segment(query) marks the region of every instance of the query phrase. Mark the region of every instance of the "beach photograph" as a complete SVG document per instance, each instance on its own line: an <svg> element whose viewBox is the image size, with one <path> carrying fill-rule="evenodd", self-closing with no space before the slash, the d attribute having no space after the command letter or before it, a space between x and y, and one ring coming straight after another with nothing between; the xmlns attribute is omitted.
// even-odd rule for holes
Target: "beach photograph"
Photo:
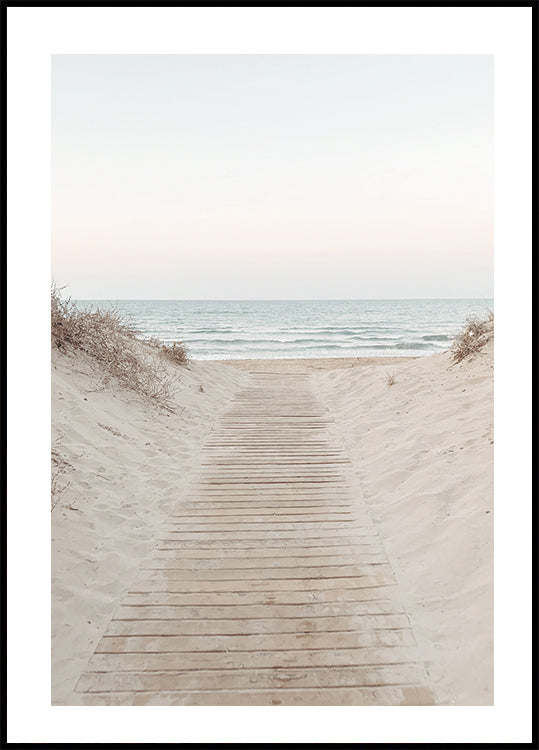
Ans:
<svg viewBox="0 0 539 750"><path fill-rule="evenodd" d="M53 214L52 367L52 703L62 705L493 705L493 415L494 351L492 146L493 121L493 68L490 56L235 55L61 56L52 59Z"/></svg>
<svg viewBox="0 0 539 750"><path fill-rule="evenodd" d="M468 743L528 741L532 704L531 275L531 7L408 7L375 8L14 8L8 10L8 360L7 655L9 740L28 743L321 743Z"/></svg>

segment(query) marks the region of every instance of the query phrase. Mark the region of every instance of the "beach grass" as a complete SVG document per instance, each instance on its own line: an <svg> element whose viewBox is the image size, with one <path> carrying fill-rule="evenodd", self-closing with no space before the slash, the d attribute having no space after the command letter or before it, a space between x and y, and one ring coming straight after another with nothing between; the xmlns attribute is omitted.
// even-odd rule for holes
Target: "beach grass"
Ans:
<svg viewBox="0 0 539 750"><path fill-rule="evenodd" d="M89 357L105 379L112 377L123 386L170 409L175 377L166 366L166 361L183 367L188 364L187 352L182 342L174 342L168 346L155 339L145 340L138 337L137 332L117 307L93 307L82 309L69 297L62 298L60 290L53 281L51 288L51 330L52 346L62 353L81 351Z"/></svg>
<svg viewBox="0 0 539 750"><path fill-rule="evenodd" d="M466 320L463 328L454 341L451 348L454 363L458 363L472 356L480 351L494 336L494 313L490 310L486 317L475 316L469 316Z"/></svg>

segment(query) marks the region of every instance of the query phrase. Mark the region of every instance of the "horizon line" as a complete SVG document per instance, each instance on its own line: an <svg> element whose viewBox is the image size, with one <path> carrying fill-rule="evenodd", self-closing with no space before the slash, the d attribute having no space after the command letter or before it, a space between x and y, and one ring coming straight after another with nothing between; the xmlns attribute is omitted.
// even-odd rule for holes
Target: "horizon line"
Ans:
<svg viewBox="0 0 539 750"><path fill-rule="evenodd" d="M173 302L180 301L207 302L223 302L227 301L250 302L318 302L329 301L333 302L346 301L436 301L445 300L449 301L462 300L494 300L494 296L488 297L482 295L478 296L454 297L387 297L353 298L346 297L340 298L184 298L156 298L134 297L125 298L115 297L97 298L99 297L73 297L73 299L84 301L150 301L154 302L161 301Z"/></svg>

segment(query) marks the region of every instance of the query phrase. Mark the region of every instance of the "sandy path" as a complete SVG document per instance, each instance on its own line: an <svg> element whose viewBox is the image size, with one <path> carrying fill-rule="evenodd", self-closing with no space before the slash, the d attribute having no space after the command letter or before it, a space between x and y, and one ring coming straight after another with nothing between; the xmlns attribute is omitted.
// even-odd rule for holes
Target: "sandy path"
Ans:
<svg viewBox="0 0 539 750"><path fill-rule="evenodd" d="M339 441L332 418L310 389L310 375L254 371L206 441L186 495L156 533L156 548L116 612L76 687L83 703L115 705L414 705L435 703L399 589L368 510L357 491L351 492L350 462Z"/></svg>

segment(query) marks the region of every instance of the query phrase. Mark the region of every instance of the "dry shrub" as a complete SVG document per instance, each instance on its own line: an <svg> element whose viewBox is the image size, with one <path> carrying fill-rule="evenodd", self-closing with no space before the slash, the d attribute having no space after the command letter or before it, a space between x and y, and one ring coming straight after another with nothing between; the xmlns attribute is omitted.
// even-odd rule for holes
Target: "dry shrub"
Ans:
<svg viewBox="0 0 539 750"><path fill-rule="evenodd" d="M51 322L52 344L61 351L72 349L80 350L91 358L104 376L111 376L124 386L169 408L175 377L168 374L165 367L160 367L155 354L165 356L176 364L186 364L187 360L184 347L179 344L168 348L156 341L144 342L137 338L135 329L128 324L120 311L113 307L105 309L99 308L80 309L70 298L63 300L54 282L51 288Z"/></svg>
<svg viewBox="0 0 539 750"><path fill-rule="evenodd" d="M386 376L386 382L388 387L389 387L395 384L395 382L396 382L394 373L390 374L391 373L387 373Z"/></svg>
<svg viewBox="0 0 539 750"><path fill-rule="evenodd" d="M53 282L51 289L51 331L53 342L59 350L70 345L75 348L84 350L93 357L96 353L96 348L103 344L107 350L118 336L134 338L135 330L126 323L118 309L112 307L106 310L99 308L90 308L86 310L80 310L71 298L61 299L60 291Z"/></svg>
<svg viewBox="0 0 539 750"><path fill-rule="evenodd" d="M489 311L487 317L471 316L467 318L463 329L454 340L451 349L453 356L453 361L457 363L478 352L494 337L494 313Z"/></svg>
<svg viewBox="0 0 539 750"><path fill-rule="evenodd" d="M170 345L161 344L159 348L162 355L175 364L182 366L188 363L187 353L185 347L182 342L174 342Z"/></svg>

